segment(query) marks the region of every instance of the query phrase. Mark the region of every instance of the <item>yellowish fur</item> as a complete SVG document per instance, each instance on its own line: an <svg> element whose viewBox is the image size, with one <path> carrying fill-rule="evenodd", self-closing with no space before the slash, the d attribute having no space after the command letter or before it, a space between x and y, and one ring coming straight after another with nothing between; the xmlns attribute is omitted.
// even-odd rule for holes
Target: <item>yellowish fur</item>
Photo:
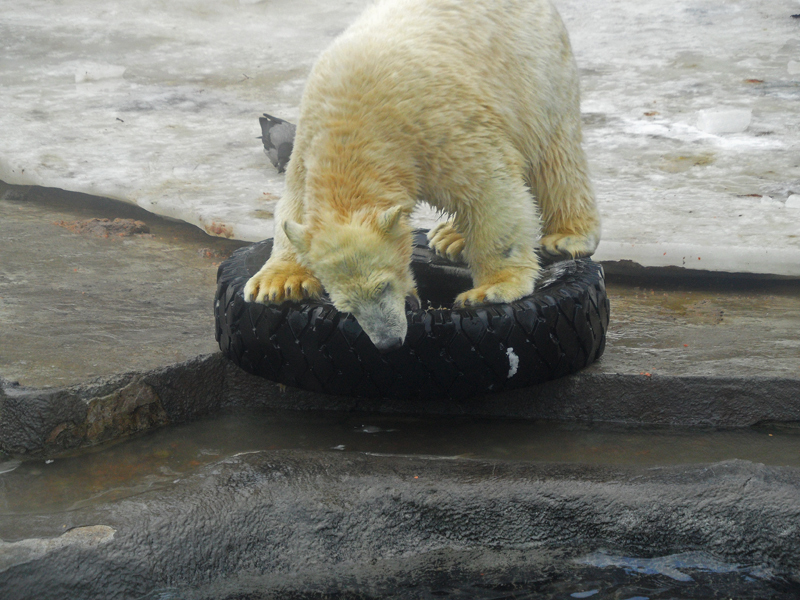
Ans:
<svg viewBox="0 0 800 600"><path fill-rule="evenodd" d="M564 25L547 0L385 0L371 7L321 55L311 73L304 92L293 153L287 169L287 188L276 209L277 229L272 257L245 286L246 300L273 303L317 297L323 284L339 309L352 312L379 348L392 349L405 337L404 299L416 294L410 270L411 236L408 216L420 199L453 216L451 221L431 233L431 245L445 256L466 260L472 271L475 287L455 299L462 305L512 301L531 293L539 268L535 250L542 235L542 250L554 254L591 255L599 240L599 219L582 149L577 74Z"/></svg>

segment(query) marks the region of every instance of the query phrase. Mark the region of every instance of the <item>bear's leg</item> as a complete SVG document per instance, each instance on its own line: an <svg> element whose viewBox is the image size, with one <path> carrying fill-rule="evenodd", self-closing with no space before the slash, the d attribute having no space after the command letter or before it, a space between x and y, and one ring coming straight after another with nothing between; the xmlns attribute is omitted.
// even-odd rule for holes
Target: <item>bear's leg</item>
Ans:
<svg viewBox="0 0 800 600"><path fill-rule="evenodd" d="M290 185L287 177L287 194L280 199L276 208L274 241L272 253L264 265L244 286L244 298L246 302L256 302L264 304L278 304L288 301L299 301L319 298L323 288L318 279L306 268L299 263L295 249L287 237L282 225L286 221L303 222L302 191L293 194L289 190Z"/></svg>
<svg viewBox="0 0 800 600"><path fill-rule="evenodd" d="M453 220L442 223L440 223L428 232L427 237L429 245L438 255L448 259L453 262L458 262L461 258L462 252L465 245L465 238L456 230Z"/></svg>
<svg viewBox="0 0 800 600"><path fill-rule="evenodd" d="M541 213L544 234L540 242L541 252L556 257L585 257L593 254L600 240L600 219L589 177L586 159L580 141L580 123L572 130L554 135L550 145L543 151L538 163L531 169L531 182L536 194Z"/></svg>
<svg viewBox="0 0 800 600"><path fill-rule="evenodd" d="M532 293L539 270L539 262L534 249L540 232L540 224L533 199L521 176L515 177L507 171L495 170L484 187L480 196L459 206L454 221L454 227L465 235L462 256L470 266L474 288L458 295L455 301L456 307L512 302Z"/></svg>

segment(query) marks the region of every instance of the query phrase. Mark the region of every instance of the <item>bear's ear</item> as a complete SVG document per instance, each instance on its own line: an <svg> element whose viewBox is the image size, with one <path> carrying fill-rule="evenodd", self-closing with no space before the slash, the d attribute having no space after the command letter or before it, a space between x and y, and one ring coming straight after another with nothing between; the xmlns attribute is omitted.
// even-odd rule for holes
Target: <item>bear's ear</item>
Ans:
<svg viewBox="0 0 800 600"><path fill-rule="evenodd" d="M404 210L402 206L399 205L388 209L381 214L378 219L378 223L380 228L383 232L388 233L398 224L400 216L401 216Z"/></svg>
<svg viewBox="0 0 800 600"><path fill-rule="evenodd" d="M287 237L292 244L300 253L307 253L307 245L305 237L306 229L298 223L291 221L284 221L282 227Z"/></svg>

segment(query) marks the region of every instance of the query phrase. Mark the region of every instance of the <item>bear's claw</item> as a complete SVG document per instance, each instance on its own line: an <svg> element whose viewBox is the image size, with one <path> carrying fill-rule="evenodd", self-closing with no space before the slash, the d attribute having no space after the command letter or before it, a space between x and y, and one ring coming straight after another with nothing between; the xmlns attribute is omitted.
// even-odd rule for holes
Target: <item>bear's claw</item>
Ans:
<svg viewBox="0 0 800 600"><path fill-rule="evenodd" d="M559 258L578 258L591 256L594 252L598 244L599 236L593 234L585 235L558 233L545 236L540 240L540 249L543 254Z"/></svg>
<svg viewBox="0 0 800 600"><path fill-rule="evenodd" d="M319 298L322 292L322 286L318 279L302 266L285 264L264 269L256 274L247 282L243 291L245 301L266 304L279 304L290 301L296 302Z"/></svg>
<svg viewBox="0 0 800 600"><path fill-rule="evenodd" d="M429 231L427 235L429 245L436 253L436 254L453 262L459 262L465 245L465 241L463 237L455 228L451 220L439 224Z"/></svg>
<svg viewBox="0 0 800 600"><path fill-rule="evenodd" d="M456 298L454 304L454 308L462 308L482 306L490 304L499 304L510 303L530 294L533 290L533 284L523 285L521 281L505 281L501 282L488 284L476 287L460 294Z"/></svg>

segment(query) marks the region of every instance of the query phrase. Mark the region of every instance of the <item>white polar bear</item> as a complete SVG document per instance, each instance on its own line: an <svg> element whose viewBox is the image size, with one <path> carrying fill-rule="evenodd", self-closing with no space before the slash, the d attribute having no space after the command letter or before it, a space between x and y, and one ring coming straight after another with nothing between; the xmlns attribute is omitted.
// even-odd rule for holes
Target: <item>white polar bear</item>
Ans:
<svg viewBox="0 0 800 600"><path fill-rule="evenodd" d="M593 253L599 241L600 222L581 144L578 77L566 30L554 7L546 0L384 0L371 7L318 58L304 91L294 148L287 172L286 192L277 204L274 250L266 264L245 286L245 300L272 304L318 297L324 287L339 310L351 312L378 348L385 351L401 346L407 330L405 301L417 295L410 268L411 230L408 219L417 202L424 201L453 217L430 233L431 244L441 255L466 260L472 272L474 288L456 297L456 306L511 302L532 293L539 268L535 248L557 255L586 256Z"/></svg>

